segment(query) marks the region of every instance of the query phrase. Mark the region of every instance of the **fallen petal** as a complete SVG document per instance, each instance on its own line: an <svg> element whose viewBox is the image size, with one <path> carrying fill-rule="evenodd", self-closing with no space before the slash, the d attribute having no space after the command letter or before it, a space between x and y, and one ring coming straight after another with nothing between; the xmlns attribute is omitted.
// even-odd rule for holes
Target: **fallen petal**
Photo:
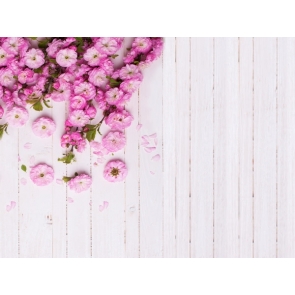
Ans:
<svg viewBox="0 0 295 295"><path fill-rule="evenodd" d="M75 201L70 197L67 198L68 202L69 203L73 203Z"/></svg>
<svg viewBox="0 0 295 295"><path fill-rule="evenodd" d="M21 184L26 185L27 184L27 180L25 178L21 178L20 180Z"/></svg>
<svg viewBox="0 0 295 295"><path fill-rule="evenodd" d="M107 209L109 204L109 202L105 201L103 203L104 208Z"/></svg>
<svg viewBox="0 0 295 295"><path fill-rule="evenodd" d="M10 205L6 205L6 210L8 213L11 209L11 206Z"/></svg>
<svg viewBox="0 0 295 295"><path fill-rule="evenodd" d="M156 138L157 137L157 133L155 133L148 136L150 138Z"/></svg>
<svg viewBox="0 0 295 295"><path fill-rule="evenodd" d="M103 205L99 205L99 210L101 213L104 209L104 206Z"/></svg>
<svg viewBox="0 0 295 295"><path fill-rule="evenodd" d="M142 124L138 124L136 128L137 132L138 131L142 128Z"/></svg>
<svg viewBox="0 0 295 295"><path fill-rule="evenodd" d="M155 156L150 159L154 161L159 161L161 158L162 157L158 154L156 155Z"/></svg>
<svg viewBox="0 0 295 295"><path fill-rule="evenodd" d="M60 185L64 184L63 183L63 180L61 179L56 179L56 183Z"/></svg>
<svg viewBox="0 0 295 295"><path fill-rule="evenodd" d="M150 172L153 176L155 173L156 172L150 171Z"/></svg>
<svg viewBox="0 0 295 295"><path fill-rule="evenodd" d="M145 147L145 151L148 153L149 153L153 152L156 148L157 147Z"/></svg>
<svg viewBox="0 0 295 295"><path fill-rule="evenodd" d="M16 205L16 202L12 201L11 200L11 204L10 204L12 209L14 209Z"/></svg>
<svg viewBox="0 0 295 295"><path fill-rule="evenodd" d="M154 143L156 147L158 142L157 138L154 138Z"/></svg>
<svg viewBox="0 0 295 295"><path fill-rule="evenodd" d="M24 148L28 149L32 149L31 148L32 143L29 143L29 142L25 144L24 147Z"/></svg>

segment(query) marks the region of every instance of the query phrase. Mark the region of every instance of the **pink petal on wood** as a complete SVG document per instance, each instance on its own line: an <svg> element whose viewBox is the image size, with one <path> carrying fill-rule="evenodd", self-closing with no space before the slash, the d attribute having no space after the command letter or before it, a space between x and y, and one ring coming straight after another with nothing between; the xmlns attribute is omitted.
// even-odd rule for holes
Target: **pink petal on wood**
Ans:
<svg viewBox="0 0 295 295"><path fill-rule="evenodd" d="M143 141L145 141L149 142L149 136L145 135L141 137Z"/></svg>
<svg viewBox="0 0 295 295"><path fill-rule="evenodd" d="M150 138L157 138L157 133L155 133L148 136Z"/></svg>
<svg viewBox="0 0 295 295"><path fill-rule="evenodd" d="M142 124L138 124L136 128L137 132L138 131L142 128Z"/></svg>
<svg viewBox="0 0 295 295"><path fill-rule="evenodd" d="M157 138L154 138L154 143L156 147L158 142Z"/></svg>
<svg viewBox="0 0 295 295"><path fill-rule="evenodd" d="M61 179L56 179L56 183L60 185L64 184L63 183L63 180Z"/></svg>
<svg viewBox="0 0 295 295"><path fill-rule="evenodd" d="M25 178L21 178L20 181L22 185L26 185L27 184L27 180Z"/></svg>
<svg viewBox="0 0 295 295"><path fill-rule="evenodd" d="M70 197L67 198L68 202L69 203L73 203L75 201Z"/></svg>
<svg viewBox="0 0 295 295"><path fill-rule="evenodd" d="M109 204L109 202L105 201L103 203L104 208L107 209Z"/></svg>
<svg viewBox="0 0 295 295"><path fill-rule="evenodd" d="M156 148L157 147L145 147L145 151L148 153L149 153L153 152Z"/></svg>
<svg viewBox="0 0 295 295"><path fill-rule="evenodd" d="M99 210L101 213L104 209L104 206L103 205L99 205Z"/></svg>
<svg viewBox="0 0 295 295"><path fill-rule="evenodd" d="M158 154L154 156L150 159L154 161L159 161L161 158L162 157Z"/></svg>
<svg viewBox="0 0 295 295"><path fill-rule="evenodd" d="M11 209L11 206L10 205L6 205L6 210L8 213Z"/></svg>
<svg viewBox="0 0 295 295"><path fill-rule="evenodd" d="M155 173L156 172L150 171L150 172L153 176Z"/></svg>
<svg viewBox="0 0 295 295"><path fill-rule="evenodd" d="M27 142L24 146L25 149L31 149L31 147L32 143Z"/></svg>
<svg viewBox="0 0 295 295"><path fill-rule="evenodd" d="M16 205L16 202L15 201L11 201L11 208L14 209Z"/></svg>

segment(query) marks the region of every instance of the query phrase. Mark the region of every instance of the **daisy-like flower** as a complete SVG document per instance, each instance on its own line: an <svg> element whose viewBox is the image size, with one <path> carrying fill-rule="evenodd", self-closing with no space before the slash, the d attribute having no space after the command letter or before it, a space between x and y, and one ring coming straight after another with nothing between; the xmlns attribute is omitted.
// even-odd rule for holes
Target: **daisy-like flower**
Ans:
<svg viewBox="0 0 295 295"><path fill-rule="evenodd" d="M111 127L113 129L117 129L121 130L126 128L130 126L133 120L133 118L129 112L125 110L121 110L121 111L114 112L109 115L106 119L105 121L107 125Z"/></svg>
<svg viewBox="0 0 295 295"><path fill-rule="evenodd" d="M43 186L47 185L53 181L54 177L54 171L52 167L45 164L38 164L31 169L30 173L30 177L33 182L38 186Z"/></svg>
<svg viewBox="0 0 295 295"><path fill-rule="evenodd" d="M119 131L110 131L102 140L102 144L104 148L111 152L115 152L122 149L125 145L126 143L126 139L124 133Z"/></svg>
<svg viewBox="0 0 295 295"><path fill-rule="evenodd" d="M113 88L109 90L105 93L105 98L108 103L114 105L118 104L122 98L124 94L120 89L116 88Z"/></svg>
<svg viewBox="0 0 295 295"><path fill-rule="evenodd" d="M80 83L74 87L74 92L76 95L80 95L84 97L86 100L90 100L94 98L96 94L96 90L95 85L94 87L91 83L85 82L81 82L83 83Z"/></svg>
<svg viewBox="0 0 295 295"><path fill-rule="evenodd" d="M107 55L98 51L95 47L90 47L92 48L88 48L86 52L84 53L83 58L87 61L90 66L98 66L100 62L101 59L107 57Z"/></svg>
<svg viewBox="0 0 295 295"><path fill-rule="evenodd" d="M72 49L63 49L59 51L56 56L56 61L60 66L65 67L69 67L73 65L77 62L77 52Z"/></svg>
<svg viewBox="0 0 295 295"><path fill-rule="evenodd" d="M114 160L109 162L108 162L104 170L104 177L107 181L112 182L117 182L125 180L126 177L128 173L128 171L124 162L119 160Z"/></svg>
<svg viewBox="0 0 295 295"><path fill-rule="evenodd" d="M106 74L104 70L102 69L97 68L93 70L90 73L89 77L89 81L94 85L99 87L103 87L107 84L108 80L106 77Z"/></svg>
<svg viewBox="0 0 295 295"><path fill-rule="evenodd" d="M115 53L120 47L120 43L117 42L116 38L106 37L102 37L104 38L100 38L95 45L95 48L100 52L104 54L111 55Z"/></svg>
<svg viewBox="0 0 295 295"><path fill-rule="evenodd" d="M2 69L0 69L0 83L2 86L10 88L15 84L16 80L13 73L10 69L6 68Z"/></svg>
<svg viewBox="0 0 295 295"><path fill-rule="evenodd" d="M27 110L25 108L17 106L14 107L6 113L6 119L9 125L15 127L21 127L27 122L29 118L29 114Z"/></svg>
<svg viewBox="0 0 295 295"><path fill-rule="evenodd" d="M21 71L18 75L18 82L22 84L26 84L28 85L35 84L37 80L38 76L39 75L35 73L30 69L26 68L25 70Z"/></svg>
<svg viewBox="0 0 295 295"><path fill-rule="evenodd" d="M24 42L24 39L19 37L9 37L11 38L6 38L5 42L3 44L4 49L9 53L14 54L12 55L17 55L21 46Z"/></svg>
<svg viewBox="0 0 295 295"><path fill-rule="evenodd" d="M86 105L86 99L84 97L80 96L73 96L75 97L71 98L70 103L70 107L73 109L79 110L83 109Z"/></svg>
<svg viewBox="0 0 295 295"><path fill-rule="evenodd" d="M119 74L121 79L124 80L133 78L137 78L141 80L142 79L142 75L138 67L138 66L131 64L127 64L126 66L121 69Z"/></svg>
<svg viewBox="0 0 295 295"><path fill-rule="evenodd" d="M123 81L120 85L120 90L121 88L124 92L128 93L132 93L135 92L138 88L141 82L139 79L130 79Z"/></svg>
<svg viewBox="0 0 295 295"><path fill-rule="evenodd" d="M71 89L70 84L66 82L60 81L60 83L55 83L54 85L54 89L55 87L56 91L52 92L51 96L52 100L57 101L57 102L64 101L69 99L71 95Z"/></svg>
<svg viewBox="0 0 295 295"><path fill-rule="evenodd" d="M152 46L152 42L151 42L150 38L142 37L136 37L134 41L132 45L132 46L137 52L142 53L146 53L150 50Z"/></svg>
<svg viewBox="0 0 295 295"><path fill-rule="evenodd" d="M85 191L89 189L92 183L92 178L88 175L84 173L81 174L73 178L68 182L70 189L75 191L77 193L81 193L79 192Z"/></svg>
<svg viewBox="0 0 295 295"><path fill-rule="evenodd" d="M75 110L71 112L69 116L69 121L72 126L79 127L85 126L89 121L89 116L85 114L86 113L82 110Z"/></svg>
<svg viewBox="0 0 295 295"><path fill-rule="evenodd" d="M1 46L0 48L0 66L5 66L7 65L8 57L9 59L9 55Z"/></svg>
<svg viewBox="0 0 295 295"><path fill-rule="evenodd" d="M30 67L28 68L36 69L43 65L45 63L44 54L40 49L31 48L27 53L26 52L24 59L26 66Z"/></svg>
<svg viewBox="0 0 295 295"><path fill-rule="evenodd" d="M54 39L48 46L46 50L47 52L50 57L55 58L58 51L62 48L63 48L64 45L62 40Z"/></svg>
<svg viewBox="0 0 295 295"><path fill-rule="evenodd" d="M33 122L32 129L34 134L39 137L44 138L49 137L53 134L56 129L56 125L54 121L51 119L47 117L40 117Z"/></svg>

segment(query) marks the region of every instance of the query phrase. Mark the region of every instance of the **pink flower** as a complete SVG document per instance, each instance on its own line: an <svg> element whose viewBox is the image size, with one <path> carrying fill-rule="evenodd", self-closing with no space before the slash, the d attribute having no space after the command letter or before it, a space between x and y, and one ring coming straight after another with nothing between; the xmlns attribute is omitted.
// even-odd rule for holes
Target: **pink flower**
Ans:
<svg viewBox="0 0 295 295"><path fill-rule="evenodd" d="M135 92L138 88L141 82L139 79L130 79L123 81L120 85L120 90L121 88L124 92L128 93L132 93Z"/></svg>
<svg viewBox="0 0 295 295"><path fill-rule="evenodd" d="M95 107L91 105L90 107L89 105L89 107L85 109L85 113L90 117L90 119L96 118L95 117L97 113L97 111Z"/></svg>
<svg viewBox="0 0 295 295"><path fill-rule="evenodd" d="M0 104L0 120L2 118L4 114L4 110L2 106Z"/></svg>
<svg viewBox="0 0 295 295"><path fill-rule="evenodd" d="M33 182L38 186L43 186L47 185L53 181L54 177L54 171L52 167L45 164L38 164L31 169L30 173L30 177Z"/></svg>
<svg viewBox="0 0 295 295"><path fill-rule="evenodd" d="M31 69L26 68L25 70L21 71L18 75L18 82L22 84L25 84L30 85L35 84L38 78L38 74L33 72Z"/></svg>
<svg viewBox="0 0 295 295"><path fill-rule="evenodd" d="M90 73L89 77L89 81L94 85L99 87L103 87L107 84L108 80L106 77L106 74L104 70L102 69L97 68L93 70Z"/></svg>
<svg viewBox="0 0 295 295"><path fill-rule="evenodd" d="M137 37L134 41L132 45L132 46L137 52L142 53L146 53L150 50L152 46L152 43L150 39L151 38Z"/></svg>
<svg viewBox="0 0 295 295"><path fill-rule="evenodd" d="M70 107L73 109L77 109L75 110L81 109L79 110L83 109L86 105L86 99L84 97L80 96L73 96L75 97L71 98L70 103Z"/></svg>
<svg viewBox="0 0 295 295"><path fill-rule="evenodd" d="M17 55L21 46L24 44L24 40L23 38L15 37L9 37L11 38L7 38L3 44L3 48L9 53L14 54L12 55Z"/></svg>
<svg viewBox="0 0 295 295"><path fill-rule="evenodd" d="M100 62L101 59L107 57L107 55L103 53L101 53L94 47L90 47L92 48L88 48L86 52L85 51L83 58L87 61L90 66L98 66Z"/></svg>
<svg viewBox="0 0 295 295"><path fill-rule="evenodd" d="M57 102L64 101L69 99L71 95L71 87L69 83L62 81L61 80L59 84L59 82L54 83L54 89L55 87L56 91L52 92L51 96L52 100L57 101Z"/></svg>
<svg viewBox="0 0 295 295"><path fill-rule="evenodd" d="M103 147L104 147L111 152L115 152L122 149L125 145L126 143L126 139L124 133L119 131L111 131L102 139L102 143Z"/></svg>
<svg viewBox="0 0 295 295"><path fill-rule="evenodd" d="M9 125L16 127L20 127L24 125L28 120L29 119L29 115L28 111L24 108L22 107L16 106L11 109L11 110L7 112L6 118Z"/></svg>
<svg viewBox="0 0 295 295"><path fill-rule="evenodd" d="M123 111L119 111L111 113L106 119L105 121L107 125L111 127L113 129L117 129L121 130L126 128L130 126L133 120L133 118L129 112L125 110L121 110Z"/></svg>
<svg viewBox="0 0 295 295"><path fill-rule="evenodd" d="M81 174L73 178L68 182L70 189L75 191L77 193L81 193L79 192L85 191L89 189L92 183L92 178L88 175L84 173Z"/></svg>
<svg viewBox="0 0 295 295"><path fill-rule="evenodd" d="M120 45L115 38L107 37L103 37L105 38L100 38L95 45L95 48L100 52L105 54L110 55L114 54L120 47Z"/></svg>
<svg viewBox="0 0 295 295"><path fill-rule="evenodd" d="M3 86L10 88L16 83L16 80L13 73L10 69L4 68L5 69L0 69L0 84Z"/></svg>
<svg viewBox="0 0 295 295"><path fill-rule="evenodd" d="M122 98L124 94L122 91L117 88L113 88L109 90L105 93L105 98L108 103L111 104L115 105L119 103Z"/></svg>
<svg viewBox="0 0 295 295"><path fill-rule="evenodd" d="M120 78L123 80L134 78L142 79L142 75L138 67L138 66L132 64L128 64L120 70Z"/></svg>
<svg viewBox="0 0 295 295"><path fill-rule="evenodd" d="M9 55L1 46L0 48L0 66L5 66L7 65L8 57L9 59Z"/></svg>
<svg viewBox="0 0 295 295"><path fill-rule="evenodd" d="M73 65L77 62L77 54L74 50L70 49L63 49L59 51L56 56L56 61L60 66L65 67L69 67Z"/></svg>
<svg viewBox="0 0 295 295"><path fill-rule="evenodd" d="M125 163L119 160L115 160L108 162L104 170L104 177L107 181L112 182L117 182L125 180L125 179L127 175L128 171L126 167Z"/></svg>
<svg viewBox="0 0 295 295"><path fill-rule="evenodd" d="M42 138L50 137L54 132L56 128L56 126L55 122L51 119L47 117L40 117L33 122L32 129L34 134Z"/></svg>
<svg viewBox="0 0 295 295"><path fill-rule="evenodd" d="M80 127L85 126L89 121L89 116L85 114L86 113L82 110L75 110L71 112L69 116L69 122L73 125L71 126Z"/></svg>
<svg viewBox="0 0 295 295"><path fill-rule="evenodd" d="M30 67L28 68L36 69L43 65L45 62L44 56L43 52L39 49L32 48L26 53L24 59L26 66Z"/></svg>
<svg viewBox="0 0 295 295"><path fill-rule="evenodd" d="M53 58L55 58L58 51L62 48L63 48L63 41L56 39L54 39L48 46L46 50L49 56Z"/></svg>
<svg viewBox="0 0 295 295"><path fill-rule="evenodd" d="M80 83L74 87L74 92L76 95L80 95L84 97L85 99L90 100L94 98L96 94L96 88L92 84L87 82L82 82L84 83Z"/></svg>

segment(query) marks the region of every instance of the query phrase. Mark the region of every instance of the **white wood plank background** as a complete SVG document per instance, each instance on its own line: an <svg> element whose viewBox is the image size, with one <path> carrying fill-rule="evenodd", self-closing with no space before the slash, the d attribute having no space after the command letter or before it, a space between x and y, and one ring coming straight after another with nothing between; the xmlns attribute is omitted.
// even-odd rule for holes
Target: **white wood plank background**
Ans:
<svg viewBox="0 0 295 295"><path fill-rule="evenodd" d="M125 160L130 172L125 182L114 184L106 182L102 176L104 164L94 165L96 158L89 147L84 153L78 156L78 162L67 166L55 160L61 156L60 137L63 132L63 122L67 112L67 106L60 103L54 103L54 108L44 112L56 120L58 127L52 138L40 140L31 133L31 122L41 114L30 111L31 117L25 128L10 130L0 143L0 257L204 257L295 257L295 38L165 38L163 56L144 71L144 81L128 106L134 117L133 125L126 131L127 147L115 157ZM71 176L75 171L91 173L94 183L90 191L76 194L55 181L46 188L37 187L29 180L29 175L19 168L23 163L28 167L39 162L44 162L54 166L56 179L60 179L66 174ZM140 144L141 136L157 133L157 150L148 154ZM121 57L133 39L127 38L121 51ZM7 212L7 206L12 201L16 203L16 207ZM151 160L157 153L161 156L160 162ZM98 207L108 201L108 207L102 211ZM142 124L142 128L137 132L137 124ZM101 131L107 132L108 128L104 126Z"/></svg>

